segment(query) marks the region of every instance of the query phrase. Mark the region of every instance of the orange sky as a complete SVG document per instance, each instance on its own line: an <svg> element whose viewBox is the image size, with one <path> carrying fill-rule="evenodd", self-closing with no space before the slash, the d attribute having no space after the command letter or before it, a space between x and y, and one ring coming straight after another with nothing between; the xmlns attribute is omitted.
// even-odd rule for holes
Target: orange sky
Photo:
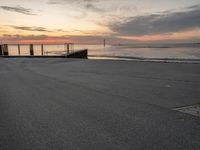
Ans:
<svg viewBox="0 0 200 150"><path fill-rule="evenodd" d="M199 0L184 0L180 1L164 0L145 0L141 1L135 0L103 0L99 1L95 0L86 1L82 0L73 1L67 0L47 0L41 1L37 0L33 1L25 0L0 0L0 14L1 18L0 27L0 37L1 43L64 43L69 42L94 44L95 43L102 43L103 39L107 39L108 42L113 43L124 43L147 42L199 42L200 38L200 24L197 18L200 17L200 4Z"/></svg>

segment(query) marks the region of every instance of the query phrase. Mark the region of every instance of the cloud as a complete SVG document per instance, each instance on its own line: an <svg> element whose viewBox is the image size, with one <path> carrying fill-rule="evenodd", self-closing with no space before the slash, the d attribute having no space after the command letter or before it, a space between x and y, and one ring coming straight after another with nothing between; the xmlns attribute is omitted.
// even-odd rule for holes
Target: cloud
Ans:
<svg viewBox="0 0 200 150"><path fill-rule="evenodd" d="M200 6L198 5L199 6L194 6L190 7L190 10L183 12L178 12L158 14L153 14L145 16L132 17L128 19L129 20L124 23L112 23L110 26L111 30L112 30L118 34L116 35L131 36L151 35L156 34L163 34L167 33L176 32L193 29L194 28L199 28L200 26Z"/></svg>
<svg viewBox="0 0 200 150"><path fill-rule="evenodd" d="M27 15L37 15L31 12L33 11L30 9L29 9L19 6L12 7L8 6L0 6L0 9L7 10L5 11L15 12Z"/></svg>
<svg viewBox="0 0 200 150"><path fill-rule="evenodd" d="M44 27L32 26L21 26L9 25L5 25L7 26L17 30L31 31L36 32L50 32L54 33L55 31L55 33L60 32L67 33L70 32L62 29L54 29L50 30L50 29Z"/></svg>
<svg viewBox="0 0 200 150"><path fill-rule="evenodd" d="M83 8L88 11L97 12L104 12L105 10L96 6L95 4L98 2L101 2L98 0L49 0L49 2L47 3L51 4L55 4L53 5L58 4L72 4Z"/></svg>
<svg viewBox="0 0 200 150"><path fill-rule="evenodd" d="M33 31L46 32L54 32L52 31L47 29L47 28L42 27L38 27L32 26L34 27L22 26L9 26L15 29L29 31Z"/></svg>
<svg viewBox="0 0 200 150"><path fill-rule="evenodd" d="M51 36L43 34L44 35L25 35L17 34L13 35L9 34L3 34L0 38L1 40L1 38L5 40L41 40L52 39L57 40L61 39L70 40L68 39L75 41L93 41L91 40L98 41L103 41L104 38L99 36L67 36L69 35L61 36Z"/></svg>
<svg viewBox="0 0 200 150"><path fill-rule="evenodd" d="M96 5L90 4L86 4L84 7L88 10L95 12L103 12L104 10L95 6Z"/></svg>
<svg viewBox="0 0 200 150"><path fill-rule="evenodd" d="M52 4L59 4L68 3L66 4L75 3L88 3L97 2L100 0L49 0L49 2L47 3Z"/></svg>
<svg viewBox="0 0 200 150"><path fill-rule="evenodd" d="M63 34L76 33L76 34L78 33L82 35L93 35L98 36L102 35L102 32L101 31L91 30L85 30L87 31L76 29L65 30L63 29L49 29L44 27L36 26L24 26L8 25L4 25L4 27L7 27L17 30L29 31L34 32L41 32L39 33L43 32L47 34L48 32L51 33L58 33L58 32ZM0 28L1 30L1 25Z"/></svg>
<svg viewBox="0 0 200 150"><path fill-rule="evenodd" d="M13 40L11 41L20 40L44 40L49 38L49 36L45 35L30 35L24 36L26 35L21 35L15 34L17 35L4 34L0 39L7 40Z"/></svg>
<svg viewBox="0 0 200 150"><path fill-rule="evenodd" d="M14 35L8 34L2 34L4 35L0 36L0 40L3 40L5 44L6 43L10 44L17 43L15 44L22 43L27 43L25 44L36 43L41 44L41 43L45 44L46 43L62 44L68 42L78 43L97 44L103 44L103 40L106 39L107 39L107 42L115 44L118 43L123 43L124 41L129 42L127 41L132 42L132 40L126 40L119 38L111 36L104 36L106 37L98 36L71 36L67 35L63 36L50 36L45 34L43 35L24 35L18 34Z"/></svg>

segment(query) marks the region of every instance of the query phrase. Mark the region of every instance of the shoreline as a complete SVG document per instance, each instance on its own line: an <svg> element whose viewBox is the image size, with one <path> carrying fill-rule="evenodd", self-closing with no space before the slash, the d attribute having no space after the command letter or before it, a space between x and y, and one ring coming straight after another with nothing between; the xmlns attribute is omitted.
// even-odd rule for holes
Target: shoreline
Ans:
<svg viewBox="0 0 200 150"><path fill-rule="evenodd" d="M102 56L94 55L88 55L88 60L99 60L116 61L130 61L145 62L149 62L166 63L178 63L195 64L200 64L200 59L192 59L176 58L152 58L136 57L117 56L106 56L100 55ZM60 58L71 59L71 58L67 58L66 56L53 55L47 56L25 56L18 56L15 55L11 56L0 56L0 58L41 58L45 59L52 58L56 59ZM75 59L77 58L74 58L72 59Z"/></svg>
<svg viewBox="0 0 200 150"><path fill-rule="evenodd" d="M178 58L150 58L138 57L134 57L118 56L108 56L100 55L102 56L94 55L88 55L88 58L94 60L114 60L118 61L116 60L123 61L136 61L151 62L155 62L170 63L196 63L200 64L200 59L194 59Z"/></svg>

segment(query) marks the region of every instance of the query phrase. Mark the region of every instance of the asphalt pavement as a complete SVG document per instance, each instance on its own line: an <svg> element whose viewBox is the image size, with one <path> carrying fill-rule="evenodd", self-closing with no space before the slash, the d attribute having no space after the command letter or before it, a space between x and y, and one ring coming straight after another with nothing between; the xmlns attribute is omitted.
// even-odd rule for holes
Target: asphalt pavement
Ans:
<svg viewBox="0 0 200 150"><path fill-rule="evenodd" d="M189 114L179 112L172 109L199 104L200 104L200 64L178 63L142 62L132 61L94 60L55 58L0 58L0 150L200 150L200 118Z"/></svg>

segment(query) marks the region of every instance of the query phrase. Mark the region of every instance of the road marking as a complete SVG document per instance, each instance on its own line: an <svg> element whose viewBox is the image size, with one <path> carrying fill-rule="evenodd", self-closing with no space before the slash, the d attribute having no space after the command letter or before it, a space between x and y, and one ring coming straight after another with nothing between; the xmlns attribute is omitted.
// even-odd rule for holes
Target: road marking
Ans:
<svg viewBox="0 0 200 150"><path fill-rule="evenodd" d="M196 104L196 105L189 106L172 109L183 113L185 113L199 117L200 117L200 104Z"/></svg>

